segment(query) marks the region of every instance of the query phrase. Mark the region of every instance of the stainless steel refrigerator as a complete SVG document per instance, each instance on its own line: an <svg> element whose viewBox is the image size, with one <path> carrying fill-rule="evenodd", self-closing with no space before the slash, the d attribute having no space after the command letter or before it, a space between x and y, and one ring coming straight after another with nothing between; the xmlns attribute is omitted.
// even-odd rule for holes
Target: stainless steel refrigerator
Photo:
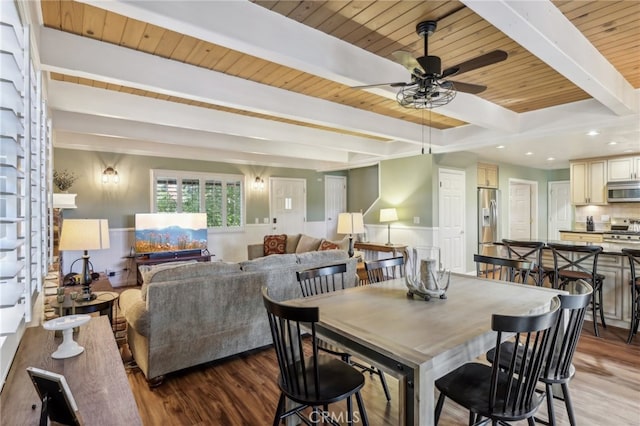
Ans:
<svg viewBox="0 0 640 426"><path fill-rule="evenodd" d="M483 255L498 256L498 246L492 243L500 241L500 220L499 210L500 200L500 192L498 189L484 188L478 188L478 253Z"/></svg>

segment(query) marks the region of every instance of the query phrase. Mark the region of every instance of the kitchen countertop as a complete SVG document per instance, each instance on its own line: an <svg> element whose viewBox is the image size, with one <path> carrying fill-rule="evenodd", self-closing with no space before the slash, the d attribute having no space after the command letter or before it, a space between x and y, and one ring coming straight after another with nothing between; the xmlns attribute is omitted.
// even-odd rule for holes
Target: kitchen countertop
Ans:
<svg viewBox="0 0 640 426"><path fill-rule="evenodd" d="M599 230L589 231L582 229L583 230L577 229L573 230L560 230L559 232L575 233L579 233L598 234L602 234L608 232L612 232L609 230Z"/></svg>
<svg viewBox="0 0 640 426"><path fill-rule="evenodd" d="M567 245L602 246L604 251L600 254L607 255L625 256L620 252L624 248L640 248L640 244L628 244L621 242L620 243L614 242L593 243L587 242L575 242L541 239L518 239L521 241L541 241L546 244L553 243ZM589 231L594 234L601 233L604 231ZM496 245L505 245L501 242L495 242ZM563 232L581 232L579 231L560 231ZM544 249L550 250L545 247Z"/></svg>

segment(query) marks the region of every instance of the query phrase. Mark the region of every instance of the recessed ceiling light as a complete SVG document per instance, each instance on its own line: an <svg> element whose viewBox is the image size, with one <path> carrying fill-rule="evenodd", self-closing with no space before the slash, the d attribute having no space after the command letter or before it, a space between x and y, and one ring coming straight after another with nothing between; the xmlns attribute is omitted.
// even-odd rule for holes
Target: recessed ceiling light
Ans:
<svg viewBox="0 0 640 426"><path fill-rule="evenodd" d="M556 159L553 157L549 157L548 156L547 161L552 161Z"/></svg>
<svg viewBox="0 0 640 426"><path fill-rule="evenodd" d="M599 132L596 130L592 130L587 133L588 136L594 136L599 135Z"/></svg>
<svg viewBox="0 0 640 426"><path fill-rule="evenodd" d="M502 149L506 147L504 145L500 145L495 148L500 149Z"/></svg>
<svg viewBox="0 0 640 426"><path fill-rule="evenodd" d="M617 142L613 141L612 141L608 143L608 145L613 146L613 145L617 145Z"/></svg>
<svg viewBox="0 0 640 426"><path fill-rule="evenodd" d="M525 154L526 156L530 156L533 155L533 152L526 152Z"/></svg>

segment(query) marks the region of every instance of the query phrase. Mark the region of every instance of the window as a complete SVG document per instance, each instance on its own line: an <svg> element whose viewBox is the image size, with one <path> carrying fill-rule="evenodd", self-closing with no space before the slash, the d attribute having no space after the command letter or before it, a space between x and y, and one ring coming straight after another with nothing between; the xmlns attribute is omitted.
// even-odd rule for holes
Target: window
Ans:
<svg viewBox="0 0 640 426"><path fill-rule="evenodd" d="M237 175L216 174L163 170L152 170L152 212L207 212L207 226L211 228L224 229L241 229L244 222L243 190L244 192L243 176Z"/></svg>

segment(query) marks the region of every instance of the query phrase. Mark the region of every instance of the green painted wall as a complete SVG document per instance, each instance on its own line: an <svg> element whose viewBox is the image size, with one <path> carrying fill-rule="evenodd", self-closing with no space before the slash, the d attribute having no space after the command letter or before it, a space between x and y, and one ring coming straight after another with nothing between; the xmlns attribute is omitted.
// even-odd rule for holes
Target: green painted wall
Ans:
<svg viewBox="0 0 640 426"><path fill-rule="evenodd" d="M240 165L216 162L121 154L60 149L54 149L54 168L58 170L67 169L74 172L79 178L68 192L77 193L76 202L78 208L65 210L65 218L107 218L112 228L134 227L134 213L148 212L150 208L150 169L163 169L245 175L246 221L251 224L258 218L269 217L269 205L268 188L263 191L253 191L252 184L256 176L261 176L267 187L270 177L300 178L307 181L307 221L324 221L324 174L310 170L249 165ZM115 167L120 177L120 184L101 184L101 172L108 166ZM326 174L346 176L347 171L326 173Z"/></svg>
<svg viewBox="0 0 640 426"><path fill-rule="evenodd" d="M347 177L348 186L347 197L347 210L353 212L361 211L365 212L369 207L373 205L379 196L379 167L377 165L353 169L349 169Z"/></svg>
<svg viewBox="0 0 640 426"><path fill-rule="evenodd" d="M365 217L365 223L379 223L379 210L383 208L397 207L398 223L408 226L413 226L413 217L420 217L420 226L432 226L433 220L433 166L432 155L419 155L415 156L384 161L379 164L380 196Z"/></svg>

